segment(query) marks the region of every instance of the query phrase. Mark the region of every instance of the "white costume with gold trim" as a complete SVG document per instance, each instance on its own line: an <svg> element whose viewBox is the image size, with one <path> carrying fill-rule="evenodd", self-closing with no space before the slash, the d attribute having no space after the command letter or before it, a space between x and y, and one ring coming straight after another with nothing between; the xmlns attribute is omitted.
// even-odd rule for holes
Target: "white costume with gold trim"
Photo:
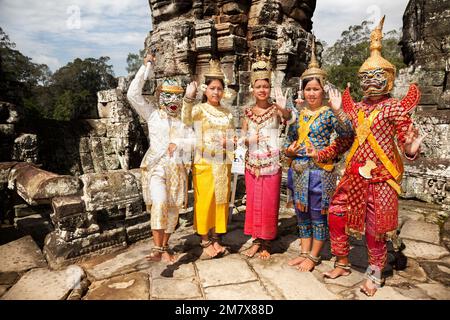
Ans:
<svg viewBox="0 0 450 320"><path fill-rule="evenodd" d="M127 98L136 112L147 122L150 145L141 163L143 195L147 208L151 205L151 226L153 230L164 229L166 233L172 233L177 225L179 209L187 202L187 174L186 165L190 163L192 146L194 139L192 129L184 125L179 118L168 116L167 112L147 102L142 95L142 89L145 82L144 78L145 66L141 66L135 77L131 83L127 93ZM167 151L170 143L174 143L177 147L171 158Z"/></svg>

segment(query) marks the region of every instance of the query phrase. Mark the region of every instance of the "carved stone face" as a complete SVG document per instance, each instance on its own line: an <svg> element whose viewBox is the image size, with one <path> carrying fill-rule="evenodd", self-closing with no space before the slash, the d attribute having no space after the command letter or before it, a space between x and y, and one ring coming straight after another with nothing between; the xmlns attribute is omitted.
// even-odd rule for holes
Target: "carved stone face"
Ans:
<svg viewBox="0 0 450 320"><path fill-rule="evenodd" d="M377 69L365 71L359 73L360 83L362 89L364 93L364 96L369 97L374 96L378 96L386 94L389 92L388 87L388 77L385 71L381 68L377 68Z"/></svg>
<svg viewBox="0 0 450 320"><path fill-rule="evenodd" d="M164 19L175 17L181 14L186 12L192 8L193 0L148 0L151 8L153 18L156 23Z"/></svg>

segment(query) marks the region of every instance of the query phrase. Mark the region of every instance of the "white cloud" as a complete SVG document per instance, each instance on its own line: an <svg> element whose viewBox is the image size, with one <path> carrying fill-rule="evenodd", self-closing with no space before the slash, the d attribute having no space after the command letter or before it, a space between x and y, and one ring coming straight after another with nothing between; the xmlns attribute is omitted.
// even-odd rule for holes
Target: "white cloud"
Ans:
<svg viewBox="0 0 450 320"><path fill-rule="evenodd" d="M85 0L64 0L60 1L42 0L38 1L28 0L19 1L13 0L0 0L0 16L1 26L22 53L32 58L34 62L47 64L53 71L76 58L99 57L103 55L110 56L116 75L125 75L126 59L129 52L135 52L143 48L145 38L151 28L150 8L147 1L137 0L122 0L118 1L102 0L89 1Z"/></svg>
<svg viewBox="0 0 450 320"><path fill-rule="evenodd" d="M126 59L129 52L135 53L144 46L144 40L151 28L150 8L147 0L63 0L59 1L53 0L0 0L0 25L17 45L17 49L26 55L32 58L34 62L47 64L53 71L76 58L98 57L106 55L111 57L116 76L126 75ZM379 18L381 14L386 14L385 31L399 28L402 24L402 17L408 0L317 0L317 5L313 19L313 31L319 39L324 40L331 44L351 25L360 24L363 20ZM79 21L77 20L79 8Z"/></svg>

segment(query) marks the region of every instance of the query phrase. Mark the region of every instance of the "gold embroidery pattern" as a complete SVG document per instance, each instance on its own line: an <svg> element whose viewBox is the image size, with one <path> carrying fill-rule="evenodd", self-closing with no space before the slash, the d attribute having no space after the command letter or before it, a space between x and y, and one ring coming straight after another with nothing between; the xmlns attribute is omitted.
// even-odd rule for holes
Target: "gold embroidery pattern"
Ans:
<svg viewBox="0 0 450 320"><path fill-rule="evenodd" d="M225 107L219 106L217 107L205 103L196 105L201 111L195 120L202 120L202 140L196 142L196 152L194 160L196 163L200 163L201 159L203 159L212 166L212 172L214 179L214 187L216 203L228 203L229 183L229 177L230 165L226 163L231 163L232 159L232 154L226 152L220 144L215 142L208 143L209 139L205 133L209 132L211 130L217 138L225 137L226 130L233 128L232 122L233 118L232 114ZM227 154L225 160L222 155L217 158L222 162L220 163L216 162L214 156ZM208 158L208 153L212 157Z"/></svg>

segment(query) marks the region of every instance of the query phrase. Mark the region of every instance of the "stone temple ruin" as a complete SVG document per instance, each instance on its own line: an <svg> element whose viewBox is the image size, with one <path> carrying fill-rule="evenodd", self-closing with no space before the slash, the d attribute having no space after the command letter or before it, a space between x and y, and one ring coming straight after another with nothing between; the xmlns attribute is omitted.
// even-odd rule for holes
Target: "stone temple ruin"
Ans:
<svg viewBox="0 0 450 320"><path fill-rule="evenodd" d="M422 95L418 110L414 116L417 123L422 130L428 134L421 149L421 157L413 162L405 162L405 172L402 186L405 192L405 197L410 198L414 197L427 202L442 205L448 211L450 207L449 186L450 178L450 80L449 76L450 68L450 22L448 18L448 1L420 1L409 1L403 19L403 38L401 42L404 59L408 67L399 71L395 86L394 95L400 97L406 95L408 83L415 82L419 84Z"/></svg>
<svg viewBox="0 0 450 320"><path fill-rule="evenodd" d="M25 116L17 106L5 102L0 105L0 124L3 137L0 170L0 192L2 199L1 220L7 220L23 234L31 234L43 250L50 266L56 268L81 258L121 248L150 235L149 215L143 208L139 164L148 146L145 134L146 128L130 107L126 98L127 85L130 79L119 79L119 88L99 92L95 118L91 116L69 123L45 123L32 130L20 124ZM315 1L284 1L282 5L272 0L252 1L158 1L150 0L154 28L145 41L146 48L155 51L159 59L154 72L158 81L164 76L164 65L169 53L174 52L177 60L177 74L186 83L194 79L201 81L212 57L219 58L231 88L237 92L235 100L231 102L236 118L236 124L240 124L239 111L248 102L249 68L252 61L248 52L254 52L255 48L272 51L277 83L294 87L298 86L298 77L306 67L313 38L311 31ZM154 84L150 83L146 90L149 95L153 94Z"/></svg>
<svg viewBox="0 0 450 320"><path fill-rule="evenodd" d="M41 247L50 266L56 268L89 256L119 249L139 240L150 237L150 218L143 205L139 164L148 146L145 133L146 127L130 107L126 98L128 79L120 79L118 88L99 92L96 116L65 123L50 121L29 129L21 124L26 117L20 107L6 102L0 102L0 219L12 225L11 229L24 235L30 234ZM145 90L151 100L157 82L163 79L165 62L173 54L177 61L177 75L185 84L195 79L201 82L211 58L219 58L231 89L237 92L234 100L230 102L238 127L242 108L250 102L249 73L253 53L258 49L271 50L274 69L274 84L296 91L300 74L305 70L314 38L311 32L316 0L292 0L286 1L266 0L240 1L218 0L149 0L154 27L145 40L146 49L155 51L158 58L155 70L156 79L149 82ZM422 128L429 133L419 161L407 164L403 184L407 198L416 198L440 208L448 209L450 205L450 133L449 26L450 20L433 18L446 13L435 0L433 6L423 1L415 0L409 2L404 19L403 49L408 68L400 71L396 84L395 96L400 97L405 95L409 81L417 81L423 93L420 110L414 115ZM12 235L10 241L18 238Z"/></svg>

